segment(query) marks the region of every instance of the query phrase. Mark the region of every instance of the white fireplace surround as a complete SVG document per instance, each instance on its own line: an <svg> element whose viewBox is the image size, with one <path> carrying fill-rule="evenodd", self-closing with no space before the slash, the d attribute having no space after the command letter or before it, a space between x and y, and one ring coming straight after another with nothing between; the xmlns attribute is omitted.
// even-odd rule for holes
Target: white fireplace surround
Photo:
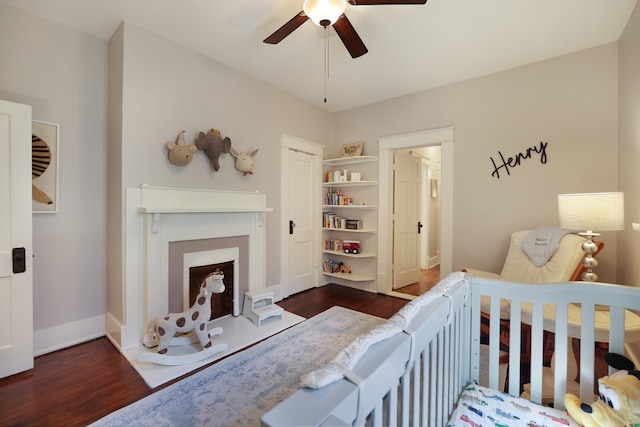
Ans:
<svg viewBox="0 0 640 427"><path fill-rule="evenodd" d="M183 255L183 272L182 293L183 291L182 305L185 310L190 307L190 267L196 267L233 262L233 300L232 315L237 317L240 313L240 305L239 303L241 298L239 294L239 247L231 247L229 248L219 249L187 253Z"/></svg>
<svg viewBox="0 0 640 427"><path fill-rule="evenodd" d="M253 290L266 288L266 213L273 210L266 207L266 195L258 192L242 192L199 189L155 187L144 185L137 188L127 188L125 204L125 253L123 259L124 285L123 300L123 323L111 317L108 330L117 344L119 334L121 351L138 346L154 320L168 312L168 255L170 242L242 236L247 236L249 241L249 258L247 267L249 280L248 289Z"/></svg>

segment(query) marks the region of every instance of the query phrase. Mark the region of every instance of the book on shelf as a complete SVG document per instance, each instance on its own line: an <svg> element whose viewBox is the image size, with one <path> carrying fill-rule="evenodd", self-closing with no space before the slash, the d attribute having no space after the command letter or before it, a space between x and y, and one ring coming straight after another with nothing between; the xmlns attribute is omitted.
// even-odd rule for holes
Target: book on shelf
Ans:
<svg viewBox="0 0 640 427"><path fill-rule="evenodd" d="M333 182L346 182L347 180L347 171L345 170L343 171L337 170L335 171L327 172L326 177L326 182L332 183Z"/></svg>
<svg viewBox="0 0 640 427"><path fill-rule="evenodd" d="M330 251L337 251L335 252L343 251L343 240L339 239L325 239L325 242L324 249Z"/></svg>
<svg viewBox="0 0 640 427"><path fill-rule="evenodd" d="M323 271L329 273L339 273L340 271L340 263L334 260L330 259L326 259L323 263Z"/></svg>
<svg viewBox="0 0 640 427"><path fill-rule="evenodd" d="M354 220L338 215L330 211L326 211L328 212L323 212L323 220L322 224L323 228L343 229L348 230L359 230L363 229L362 221L358 219Z"/></svg>
<svg viewBox="0 0 640 427"><path fill-rule="evenodd" d="M346 225L346 218L338 215L332 212L323 212L323 228L344 228Z"/></svg>
<svg viewBox="0 0 640 427"><path fill-rule="evenodd" d="M349 205L353 205L353 198L343 195L341 190L333 190L335 191L330 191L326 193L325 200L325 205L337 205L335 206L342 205L342 206Z"/></svg>

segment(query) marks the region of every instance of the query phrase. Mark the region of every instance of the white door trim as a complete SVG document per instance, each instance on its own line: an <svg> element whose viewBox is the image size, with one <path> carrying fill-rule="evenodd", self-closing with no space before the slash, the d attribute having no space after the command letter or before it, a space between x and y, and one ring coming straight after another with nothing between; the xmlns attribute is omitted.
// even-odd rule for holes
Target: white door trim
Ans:
<svg viewBox="0 0 640 427"><path fill-rule="evenodd" d="M288 285L289 279L288 275L289 269L287 263L289 258L288 247L288 211L289 201L288 186L285 184L287 179L290 179L288 164L288 154L289 150L299 151L310 154L314 156L314 166L318 172L314 180L315 184L313 188L314 194L311 196L315 203L310 208L314 211L318 219L317 223L318 225L314 231L315 249L313 258L313 262L315 274L314 281L315 287L319 284L321 273L320 247L321 237L321 203L320 205L322 190L322 161L324 153L324 146L320 144L309 141L283 133L281 141L281 206L280 210L281 240L281 255L280 282L282 286L283 297L288 297L290 294Z"/></svg>
<svg viewBox="0 0 640 427"><path fill-rule="evenodd" d="M379 155L379 190L378 253L378 292L392 295L398 293L392 290L392 214L393 192L393 150L423 147L431 145L441 145L442 153L441 212L441 262L440 271L441 277L448 275L452 270L453 220L453 158L454 126L385 137L378 139Z"/></svg>

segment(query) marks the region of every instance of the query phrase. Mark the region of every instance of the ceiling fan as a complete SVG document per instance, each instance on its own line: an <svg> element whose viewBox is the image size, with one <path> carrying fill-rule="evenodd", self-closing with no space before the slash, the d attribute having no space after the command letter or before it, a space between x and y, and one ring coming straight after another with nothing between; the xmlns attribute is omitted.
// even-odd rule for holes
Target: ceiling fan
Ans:
<svg viewBox="0 0 640 427"><path fill-rule="evenodd" d="M425 4L428 0L305 0L303 4L303 10L264 40L264 43L273 44L277 44L293 32L297 28L310 19L317 25L324 27L332 26L353 58L360 57L369 51L344 13L347 4L354 6L367 5L386 5Z"/></svg>

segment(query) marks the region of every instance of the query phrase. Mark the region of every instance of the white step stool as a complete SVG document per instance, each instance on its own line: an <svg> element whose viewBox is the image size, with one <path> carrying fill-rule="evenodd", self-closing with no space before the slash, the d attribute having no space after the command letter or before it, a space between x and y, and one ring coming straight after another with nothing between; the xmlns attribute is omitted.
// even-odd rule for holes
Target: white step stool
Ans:
<svg viewBox="0 0 640 427"><path fill-rule="evenodd" d="M274 303L274 297L273 292L262 290L246 291L245 293L243 309L243 315L253 321L256 326L260 327L262 322L266 319L273 317L279 317L281 321L283 318L284 310Z"/></svg>

